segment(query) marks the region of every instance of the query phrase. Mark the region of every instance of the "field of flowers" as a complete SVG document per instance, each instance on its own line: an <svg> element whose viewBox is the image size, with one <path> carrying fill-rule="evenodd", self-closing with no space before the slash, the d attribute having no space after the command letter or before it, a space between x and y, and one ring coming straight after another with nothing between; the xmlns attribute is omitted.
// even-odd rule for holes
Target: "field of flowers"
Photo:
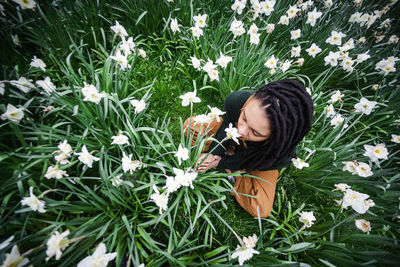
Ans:
<svg viewBox="0 0 400 267"><path fill-rule="evenodd" d="M55 0L51 1L3 0L0 4L1 61L0 96L0 161L1 165L0 214L0 266L118 266L255 265L349 266L358 265L393 266L400 262L400 171L400 88L398 66L399 62L400 6L396 0L321 0L317 1L269 0L204 1L184 0ZM232 91L257 88L266 83L284 78L298 79L306 86L315 104L313 128L300 145L292 165L281 170L272 213L267 219L255 219L240 207L230 194L233 186L224 170L214 169L201 174L192 170L208 138L201 136L191 145L192 136L184 137L183 120L194 115L199 124L221 115L224 99Z"/></svg>

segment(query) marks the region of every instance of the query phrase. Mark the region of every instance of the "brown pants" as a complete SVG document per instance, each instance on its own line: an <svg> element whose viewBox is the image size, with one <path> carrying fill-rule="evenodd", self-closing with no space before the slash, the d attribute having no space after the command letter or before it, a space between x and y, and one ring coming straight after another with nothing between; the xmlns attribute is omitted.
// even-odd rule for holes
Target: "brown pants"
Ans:
<svg viewBox="0 0 400 267"><path fill-rule="evenodd" d="M274 199L277 180L279 174L278 170L270 170L268 171L252 171L246 174L253 176L260 178L261 179L243 176L235 176L236 180L234 187L237 192L230 192L241 206L254 217L258 217L257 206L258 208L260 217L264 218L269 216L272 209ZM222 117L220 123L214 120L209 124L203 124L202 129L200 124L194 124L194 117L192 117L191 124L191 131L189 132L193 134L192 146L195 144L198 134L202 134L206 133L207 136L215 136L222 123ZM203 151L207 151L212 141L207 141ZM183 127L186 129L189 127L190 117L185 122ZM185 130L186 136L189 131ZM254 197L246 196L247 195L255 196Z"/></svg>

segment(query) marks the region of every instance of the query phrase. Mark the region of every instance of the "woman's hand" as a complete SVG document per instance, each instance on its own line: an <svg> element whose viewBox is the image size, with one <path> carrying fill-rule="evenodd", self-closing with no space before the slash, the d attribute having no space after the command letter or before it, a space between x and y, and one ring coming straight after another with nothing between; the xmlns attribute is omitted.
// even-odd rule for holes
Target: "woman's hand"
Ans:
<svg viewBox="0 0 400 267"><path fill-rule="evenodd" d="M195 165L195 171L198 172L203 172L209 169L217 167L221 159L221 157L217 155L208 154L206 153L202 153L197 161ZM203 160L204 158L204 162ZM201 162L201 166L200 164Z"/></svg>
<svg viewBox="0 0 400 267"><path fill-rule="evenodd" d="M225 155L232 156L235 154L235 146L233 145L229 145L226 151L225 150Z"/></svg>

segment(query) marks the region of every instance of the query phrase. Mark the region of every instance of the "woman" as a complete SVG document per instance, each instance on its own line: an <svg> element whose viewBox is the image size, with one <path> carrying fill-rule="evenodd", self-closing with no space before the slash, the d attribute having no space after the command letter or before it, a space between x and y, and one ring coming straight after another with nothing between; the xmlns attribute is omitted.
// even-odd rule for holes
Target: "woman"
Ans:
<svg viewBox="0 0 400 267"><path fill-rule="evenodd" d="M224 109L225 113L220 122L214 121L205 127L208 131L207 135L214 136L218 141L222 141L226 136L225 130L230 123L236 126L239 134L240 144L238 145L231 140L225 141L219 146L217 142L207 143L204 152L212 151L211 154L202 153L195 166L197 171L202 172L212 168L218 168L225 169L228 173L240 171L255 177L241 176L236 176L234 188L238 194L232 192L240 205L254 217L268 217L272 208L277 180L280 169L290 164L290 159L296 156L296 146L310 130L313 116L313 104L310 96L303 85L296 80L287 79L269 83L255 91L237 91L229 94L225 101ZM192 119L191 131L196 137L200 130L200 126L194 124ZM188 118L183 126L188 127L190 121Z"/></svg>

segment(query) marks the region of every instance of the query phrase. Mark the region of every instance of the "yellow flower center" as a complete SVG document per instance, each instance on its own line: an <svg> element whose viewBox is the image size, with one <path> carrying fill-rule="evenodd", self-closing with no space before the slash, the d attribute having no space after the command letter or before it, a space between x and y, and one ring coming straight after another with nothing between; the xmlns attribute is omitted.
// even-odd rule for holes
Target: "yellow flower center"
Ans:
<svg viewBox="0 0 400 267"><path fill-rule="evenodd" d="M375 151L373 151L377 154L380 154L381 152L381 150L379 149L375 149Z"/></svg>
<svg viewBox="0 0 400 267"><path fill-rule="evenodd" d="M19 113L13 112L15 113L11 113L10 116L11 117L17 117L17 114Z"/></svg>

